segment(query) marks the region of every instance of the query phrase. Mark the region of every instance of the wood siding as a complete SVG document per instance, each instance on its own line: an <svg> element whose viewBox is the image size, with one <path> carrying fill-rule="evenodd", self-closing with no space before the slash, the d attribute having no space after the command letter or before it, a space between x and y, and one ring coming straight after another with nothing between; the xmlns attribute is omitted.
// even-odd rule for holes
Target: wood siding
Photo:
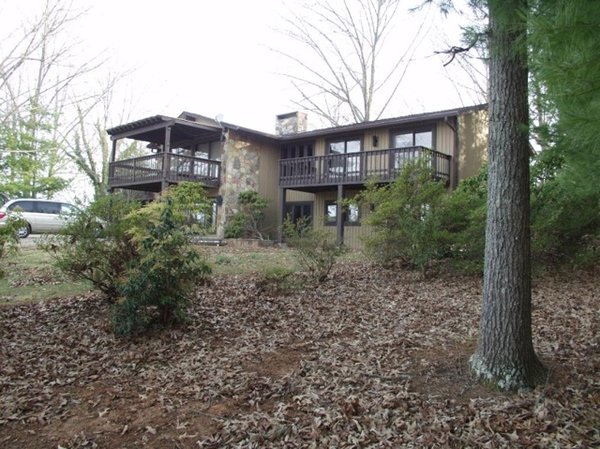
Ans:
<svg viewBox="0 0 600 449"><path fill-rule="evenodd" d="M366 218L369 213L368 206L361 206L359 212L359 224L344 225L344 244L348 247L354 250L362 250L364 243L364 237L368 235L372 227L366 224ZM325 205L327 201L337 201L337 191L331 190L314 194L314 224L316 229L323 229L330 233L333 241L335 241L336 235L336 226L329 225L325 225ZM347 189L344 194L344 198L351 198L360 192L360 190L352 189Z"/></svg>
<svg viewBox="0 0 600 449"><path fill-rule="evenodd" d="M487 110L481 110L459 116L458 122L459 136L459 142L458 171L460 180L476 175L481 167L487 160L488 134L488 114Z"/></svg>
<svg viewBox="0 0 600 449"><path fill-rule="evenodd" d="M259 158L258 193L268 201L268 205L265 211L264 228L272 239L276 239L278 228L278 224L277 220L279 207L279 192L277 178L278 168L280 153L279 147L265 144L256 144Z"/></svg>

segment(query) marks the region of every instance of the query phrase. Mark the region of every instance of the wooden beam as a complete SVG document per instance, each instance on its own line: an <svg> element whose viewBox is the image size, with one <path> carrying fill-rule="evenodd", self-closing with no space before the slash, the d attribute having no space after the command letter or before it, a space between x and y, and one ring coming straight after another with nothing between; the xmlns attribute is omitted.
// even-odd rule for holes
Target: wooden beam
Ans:
<svg viewBox="0 0 600 449"><path fill-rule="evenodd" d="M167 126L165 129L165 137L163 149L163 191L166 186L167 181L170 167L169 166L170 159L169 157L170 149L171 131L171 127Z"/></svg>
<svg viewBox="0 0 600 449"><path fill-rule="evenodd" d="M336 215L336 244L339 246L343 245L344 241L344 229L343 210L342 206L343 196L343 185L339 184L337 187L337 192Z"/></svg>
<svg viewBox="0 0 600 449"><path fill-rule="evenodd" d="M277 234L277 238L278 242L283 242L283 225L285 218L286 200L286 196L287 188L279 188L278 202L279 206L278 211Z"/></svg>
<svg viewBox="0 0 600 449"><path fill-rule="evenodd" d="M116 138L115 140L112 141L112 148L110 161L113 162L115 162L116 158L117 142Z"/></svg>
<svg viewBox="0 0 600 449"><path fill-rule="evenodd" d="M129 138L133 136L160 129L169 127L173 125L174 121L173 119L172 121L159 123L159 124L150 125L143 127L138 128L128 131L117 134L111 136L111 140L115 140L123 138Z"/></svg>

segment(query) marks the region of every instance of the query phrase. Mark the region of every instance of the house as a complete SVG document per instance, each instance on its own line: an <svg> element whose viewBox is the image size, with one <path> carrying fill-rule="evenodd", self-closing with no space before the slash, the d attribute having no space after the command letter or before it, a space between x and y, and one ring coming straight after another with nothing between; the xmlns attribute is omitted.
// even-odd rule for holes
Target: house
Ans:
<svg viewBox="0 0 600 449"><path fill-rule="evenodd" d="M340 215L337 204L340 199L353 197L371 178L383 183L393 181L406 160L426 155L431 162L434 177L447 181L449 188L454 188L460 180L476 174L485 159L487 147L487 105L468 107L380 120L356 124L307 131L305 114L297 112L277 116L275 135L219 121L197 114L185 112L176 117L158 115L107 129L113 143L109 175L109 189L128 189L158 193L169 185L184 181L198 182L206 187L207 195L213 199L213 214L210 218L217 236L222 237L227 219L238 210L238 193L253 189L270 202L265 214L265 225L273 238L287 214L293 218L310 217L314 226L328 229L339 242L355 248L360 247L362 236L369 231L363 220L368 211L352 205ZM119 143L123 138L145 142L149 155L121 160L118 153Z"/></svg>

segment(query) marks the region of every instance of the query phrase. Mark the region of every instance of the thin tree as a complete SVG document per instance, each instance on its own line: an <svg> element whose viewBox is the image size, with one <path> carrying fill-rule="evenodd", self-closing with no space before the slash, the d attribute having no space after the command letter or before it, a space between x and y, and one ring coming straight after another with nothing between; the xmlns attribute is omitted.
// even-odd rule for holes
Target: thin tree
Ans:
<svg viewBox="0 0 600 449"><path fill-rule="evenodd" d="M286 28L284 33L302 48L308 51L306 56L288 51L277 51L292 62L296 70L285 74L291 81L299 97L295 104L300 108L315 113L331 125L364 122L380 118L390 104L395 99L412 57L422 37L425 20L421 23L411 40L402 50L396 41L385 41L394 25L393 20L399 8L400 0L329 0L304 5L300 13L290 12L290 17L284 19ZM387 54L393 49L393 57Z"/></svg>
<svg viewBox="0 0 600 449"><path fill-rule="evenodd" d="M66 0L47 0L29 25L23 27L21 36L17 31L10 33L0 51L0 144L4 153L0 157L0 168L4 177L0 182L1 188L15 196L35 197L39 195L50 196L64 188L68 182L60 175L71 162L61 150L61 137L64 133L63 127L69 127L68 109L78 109L77 105L88 100L88 94L75 95L76 87L79 82L102 65L104 61L94 58L78 63L78 46L65 38L70 24L81 16L80 12L74 11Z"/></svg>
<svg viewBox="0 0 600 449"><path fill-rule="evenodd" d="M545 380L546 370L535 354L532 339L531 304L531 271L529 213L530 205L528 124L529 120L528 104L527 31L527 0L489 0L489 40L490 72L489 111L489 165L483 300L479 339L476 351L470 360L472 370L476 376L507 390L532 387Z"/></svg>

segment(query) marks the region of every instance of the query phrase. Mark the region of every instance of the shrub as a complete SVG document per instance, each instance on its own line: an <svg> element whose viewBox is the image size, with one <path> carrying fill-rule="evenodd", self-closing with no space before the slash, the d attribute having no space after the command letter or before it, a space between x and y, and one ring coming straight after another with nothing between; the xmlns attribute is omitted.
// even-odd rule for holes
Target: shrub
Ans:
<svg viewBox="0 0 600 449"><path fill-rule="evenodd" d="M487 189L487 168L483 167L476 176L463 180L456 190L444 196L439 212L439 225L446 238L445 257L452 267L458 271L472 273L482 273L485 247L485 233Z"/></svg>
<svg viewBox="0 0 600 449"><path fill-rule="evenodd" d="M98 199L87 208L78 212L66 228L58 235L50 238L40 246L55 257L56 264L60 270L76 279L81 279L90 281L94 287L102 292L111 300L116 300L119 296L119 284L124 276L129 262L137 257L137 248L127 232L130 225L128 218L131 212L139 208L139 203L128 200L123 195L108 195Z"/></svg>
<svg viewBox="0 0 600 449"><path fill-rule="evenodd" d="M446 234L440 228L438 212L446 190L444 183L433 180L430 167L424 159L405 165L399 176L393 183L380 187L374 184L369 184L366 191L359 197L361 201L371 205L374 210L365 220L374 227L372 234L365 239L366 252L377 261L384 264L399 260L408 265L425 271L432 260L441 257L445 249Z"/></svg>
<svg viewBox="0 0 600 449"><path fill-rule="evenodd" d="M230 217L224 231L225 238L258 238L262 240L266 237L263 234L262 223L264 216L264 211L268 205L268 201L262 197L255 190L249 190L239 194L238 201L240 211Z"/></svg>
<svg viewBox="0 0 600 449"><path fill-rule="evenodd" d="M258 278L257 285L262 291L268 294L278 295L291 293L299 288L300 284L293 279L295 271L292 269L284 267L271 267L264 270Z"/></svg>
<svg viewBox="0 0 600 449"><path fill-rule="evenodd" d="M0 226L0 262L2 265L6 264L7 256L17 253L19 249L19 240L18 233L19 229L26 225L25 221L18 215L12 214L8 216L5 226ZM0 265L0 279L2 279L5 275L4 267Z"/></svg>
<svg viewBox="0 0 600 449"><path fill-rule="evenodd" d="M345 248L337 245L332 239L331 234L322 229L315 229L304 219L300 219L295 223L287 216L283 226L283 234L287 243L295 252L298 262L302 269L308 273L312 279L319 283L325 281L338 258L345 252Z"/></svg>
<svg viewBox="0 0 600 449"><path fill-rule="evenodd" d="M238 212L230 217L227 222L226 226L224 230L224 238L243 238L246 234L247 224L245 215L241 212Z"/></svg>
<svg viewBox="0 0 600 449"><path fill-rule="evenodd" d="M181 226L182 218L176 214L173 198L167 197L159 206L143 209L137 214L143 216L144 220L130 231L138 250L138 256L128 263L127 275L120 288L123 297L116 305L113 317L114 330L118 334L127 334L146 329L155 324L163 326L183 322L189 297L197 285L205 282L210 271L210 267L195 249L189 246L189 240ZM156 213L160 214L157 220L147 220L148 216Z"/></svg>
<svg viewBox="0 0 600 449"><path fill-rule="evenodd" d="M203 198L195 198L192 202L180 201L182 193L175 186L157 200L143 207L118 195L109 195L98 200L85 210L78 213L62 234L50 239L44 244L44 248L55 255L59 268L74 277L88 280L115 302L113 321L115 333L122 334L137 332L155 324L165 325L183 321L187 300L195 285L205 282L210 269L198 252L191 248L187 217L195 212L194 206L204 204Z"/></svg>

